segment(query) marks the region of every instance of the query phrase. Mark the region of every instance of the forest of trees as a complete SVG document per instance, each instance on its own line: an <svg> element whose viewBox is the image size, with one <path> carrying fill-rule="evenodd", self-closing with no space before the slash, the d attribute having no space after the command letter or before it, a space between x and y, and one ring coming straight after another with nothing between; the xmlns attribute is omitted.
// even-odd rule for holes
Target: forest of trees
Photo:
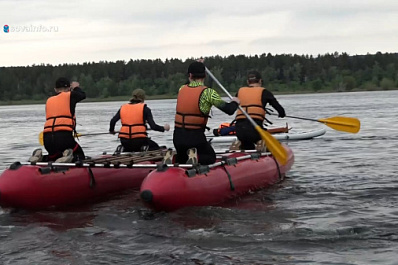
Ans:
<svg viewBox="0 0 398 265"><path fill-rule="evenodd" d="M252 56L238 55L206 57L205 64L226 88L233 93L237 91L245 82L247 71L257 69L263 76L264 86L276 94L283 93L322 92L328 91L387 90L398 89L398 53L381 53L350 56L345 53L337 53L331 54L319 55L315 57L307 55L296 55L286 54L278 55L264 54ZM44 100L53 93L53 89L56 79L62 76L79 82L89 98L105 99L120 96L129 96L134 88L143 88L148 95L170 97L175 97L180 86L187 82L187 71L188 65L195 60L191 58L184 61L179 59L153 60L137 60L109 62L105 61L79 64L47 65L35 65L24 67L0 67L0 102L26 100ZM217 89L216 85L207 79L206 84Z"/></svg>

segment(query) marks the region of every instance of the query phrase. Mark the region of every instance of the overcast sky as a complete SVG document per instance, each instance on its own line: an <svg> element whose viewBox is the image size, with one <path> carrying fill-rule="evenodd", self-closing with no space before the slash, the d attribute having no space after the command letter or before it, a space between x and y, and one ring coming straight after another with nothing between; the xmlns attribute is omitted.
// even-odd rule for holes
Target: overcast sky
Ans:
<svg viewBox="0 0 398 265"><path fill-rule="evenodd" d="M257 0L202 0L198 1L182 0L146 0L142 1L130 0L97 1L93 0L0 0L0 66L24 66L43 63L47 64L74 63L139 59L196 58L201 56L251 55L267 53L276 54L310 54L314 55L337 52L345 52L351 55L381 52L398 52L398 0ZM7 34L4 25L9 25Z"/></svg>

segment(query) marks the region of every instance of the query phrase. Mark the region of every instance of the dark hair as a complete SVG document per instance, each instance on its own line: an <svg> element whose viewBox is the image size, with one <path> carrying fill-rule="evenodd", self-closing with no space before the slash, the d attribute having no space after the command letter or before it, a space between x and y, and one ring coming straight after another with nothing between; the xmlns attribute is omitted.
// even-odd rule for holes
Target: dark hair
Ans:
<svg viewBox="0 0 398 265"><path fill-rule="evenodd" d="M188 68L188 74L192 74L192 77L195 78L204 78L206 76L205 73L205 65L203 63L199 62L194 62L190 64Z"/></svg>
<svg viewBox="0 0 398 265"><path fill-rule="evenodd" d="M131 97L130 101L139 102L144 102L146 95L145 96L145 91L142 89L135 89L132 93L132 99Z"/></svg>
<svg viewBox="0 0 398 265"><path fill-rule="evenodd" d="M248 73L248 79L247 77L248 83L257 83L262 79L261 74L257 71L253 70Z"/></svg>
<svg viewBox="0 0 398 265"><path fill-rule="evenodd" d="M55 83L55 88L65 88L70 87L70 83L68 79L63 77L61 77L57 79Z"/></svg>

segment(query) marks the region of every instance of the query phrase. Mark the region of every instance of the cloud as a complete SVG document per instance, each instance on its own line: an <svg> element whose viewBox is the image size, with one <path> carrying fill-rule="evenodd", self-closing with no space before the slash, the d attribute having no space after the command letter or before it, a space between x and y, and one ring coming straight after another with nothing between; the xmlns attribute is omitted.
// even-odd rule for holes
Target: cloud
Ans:
<svg viewBox="0 0 398 265"><path fill-rule="evenodd" d="M154 0L139 1L113 0L111 4L104 0L72 0L68 1L22 0L0 1L0 23L12 26L31 26L56 27L58 32L0 33L0 49L5 52L1 59L1 65L26 65L44 63L76 63L85 61L172 58L186 59L191 57L238 54L252 55L266 53L317 54L337 51L355 54L363 54L377 52L394 52L398 29L398 1L376 0L361 1L291 0L272 1L264 0L233 1L219 0L215 1L205 0L195 2L179 0L160 1Z"/></svg>

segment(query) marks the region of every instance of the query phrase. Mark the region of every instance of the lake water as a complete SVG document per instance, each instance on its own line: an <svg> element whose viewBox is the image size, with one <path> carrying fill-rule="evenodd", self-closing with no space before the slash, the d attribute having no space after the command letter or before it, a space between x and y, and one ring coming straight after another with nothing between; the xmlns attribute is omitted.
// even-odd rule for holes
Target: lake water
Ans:
<svg viewBox="0 0 398 265"><path fill-rule="evenodd" d="M319 123L288 118L282 119L271 117L274 124L283 126L286 122L296 131L327 127L327 134L315 139L288 143L295 153L295 162L285 181L278 185L229 202L226 207L205 207L184 209L171 213L152 213L142 205L137 192L121 195L99 203L65 211L12 212L0 210L0 264L253 264L398 264L398 124L398 91L366 92L296 95L282 95L277 97L289 115L316 119L338 116L356 117L361 120L361 131L357 134L340 132ZM44 105L0 106L0 173L12 162L27 160L33 150L39 146L38 137L44 122ZM108 132L110 119L124 102L105 102L101 103L82 103L77 106L78 129L79 133ZM119 142L114 135L80 137L80 142L87 155L96 155L106 151L110 153L114 151ZM153 100L147 102L158 124L173 123L176 100ZM150 136L160 144L172 147L172 131L164 133L150 132ZM210 128L233 119L213 108L213 117L209 122ZM220 145L214 149L226 149Z"/></svg>

